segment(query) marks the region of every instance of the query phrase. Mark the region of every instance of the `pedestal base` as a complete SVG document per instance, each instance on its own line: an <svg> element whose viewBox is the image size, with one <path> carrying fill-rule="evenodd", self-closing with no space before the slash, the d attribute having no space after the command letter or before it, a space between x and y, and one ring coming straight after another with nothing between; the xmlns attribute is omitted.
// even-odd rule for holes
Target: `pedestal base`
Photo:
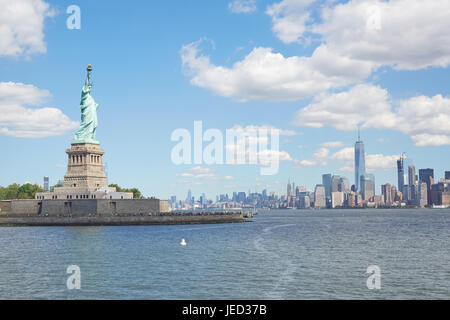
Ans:
<svg viewBox="0 0 450 320"><path fill-rule="evenodd" d="M107 179L103 169L102 157L105 152L100 148L99 144L93 143L72 143L71 148L65 151L68 155L68 169L64 178L63 187L85 187L90 189L94 189L103 187L107 187Z"/></svg>

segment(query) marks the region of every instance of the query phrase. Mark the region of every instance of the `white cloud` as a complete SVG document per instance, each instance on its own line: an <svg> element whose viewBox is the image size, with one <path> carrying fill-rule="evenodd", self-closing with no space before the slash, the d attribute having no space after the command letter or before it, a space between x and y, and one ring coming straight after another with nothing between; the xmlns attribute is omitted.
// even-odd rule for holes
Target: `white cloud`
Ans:
<svg viewBox="0 0 450 320"><path fill-rule="evenodd" d="M218 179L218 176L216 174L212 173L205 173L203 174L199 174L195 175L195 178L199 179L203 179L214 180Z"/></svg>
<svg viewBox="0 0 450 320"><path fill-rule="evenodd" d="M235 125L229 130L234 130L241 131L239 130L248 131L254 131L258 132L258 130L267 130L268 134L273 130L278 130L279 135L282 136L295 136L299 134L296 131L277 128L273 126L269 125L259 125L261 126L255 125L248 125L244 127L241 125Z"/></svg>
<svg viewBox="0 0 450 320"><path fill-rule="evenodd" d="M423 134L419 134L421 135L416 135L412 136L412 139L415 145L419 147L433 146L437 146L450 145L450 136L446 135L437 135Z"/></svg>
<svg viewBox="0 0 450 320"><path fill-rule="evenodd" d="M312 158L304 160L298 161L297 159L296 164L297 164L301 167L326 166L329 153L329 149L325 148L320 148L313 154Z"/></svg>
<svg viewBox="0 0 450 320"><path fill-rule="evenodd" d="M49 91L36 88L32 85L22 84L24 83L6 82L0 82L0 99L3 103L7 102L9 104L32 105L36 105L44 103L51 95Z"/></svg>
<svg viewBox="0 0 450 320"><path fill-rule="evenodd" d="M251 13L255 11L256 9L256 0L232 0L228 5L229 10L234 13Z"/></svg>
<svg viewBox="0 0 450 320"><path fill-rule="evenodd" d="M400 155L390 155L376 154L366 155L366 169L369 171L373 171L377 169L392 169L396 168L397 164L397 160L399 159Z"/></svg>
<svg viewBox="0 0 450 320"><path fill-rule="evenodd" d="M185 178L194 177L194 174L190 173L180 173L182 174L177 174L178 177L183 177Z"/></svg>
<svg viewBox="0 0 450 320"><path fill-rule="evenodd" d="M446 0L425 1L421 0L365 0L351 1L336 4L336 1L328 1L320 11L321 21L309 21L313 8L309 7L311 0L284 0L268 7L266 12L272 19L272 29L275 35L284 43L302 42L306 31L321 37L322 44L326 44L334 54L356 60L370 62L375 66L390 65L397 69L416 70L431 66L446 67L450 64L450 40L447 35L450 28L450 2Z"/></svg>
<svg viewBox="0 0 450 320"><path fill-rule="evenodd" d="M183 46L181 53L184 70L189 73L192 85L208 89L218 95L244 101L252 100L285 101L303 99L365 80L373 71L382 66L391 66L396 69L415 70L431 67L446 67L450 65L450 38L447 33L450 28L450 2L446 0L425 1L421 0L363 0L340 3L333 1L322 1L318 7L312 0L281 0L267 7L266 13L272 18L274 32L284 43L303 42L306 33L320 43L310 56L295 56L287 57L270 48L256 47L242 60L235 63L230 67L213 64L208 56L200 55L197 42ZM311 17L315 16L315 10L320 10L320 18L313 21Z"/></svg>
<svg viewBox="0 0 450 320"><path fill-rule="evenodd" d="M356 130L358 124L365 128L392 129L411 136L415 146L438 146L450 144L450 99L439 95L433 97L419 96L400 101L396 109L392 108L388 92L380 87L366 84L360 84L345 92L319 95L313 103L298 111L294 122L298 125L319 128L327 126L346 131Z"/></svg>
<svg viewBox="0 0 450 320"><path fill-rule="evenodd" d="M79 123L71 120L58 109L54 108L28 108L25 106L37 106L43 103L50 95L49 91L36 88L32 85L10 82L0 82L0 134L16 137L29 138L37 138L61 135L71 131L77 128Z"/></svg>
<svg viewBox="0 0 450 320"><path fill-rule="evenodd" d="M214 170L213 169L199 166L193 167L195 168L190 169L190 171L196 174L209 174L214 172Z"/></svg>
<svg viewBox="0 0 450 320"><path fill-rule="evenodd" d="M41 0L0 0L0 56L15 56L24 55L26 56L37 53L46 53L46 46L44 40L44 21L46 17L54 16L54 12L47 3Z"/></svg>
<svg viewBox="0 0 450 320"><path fill-rule="evenodd" d="M187 172L176 174L177 177L185 178L189 178L201 180L216 180L220 179L219 175L217 175L214 169L206 167L196 166L197 167L190 168ZM228 175L223 177L223 180L230 181L230 180L234 180L234 177Z"/></svg>
<svg viewBox="0 0 450 320"><path fill-rule="evenodd" d="M421 0L393 0L389 1L373 0L352 1L325 8L322 13L323 22L314 26L311 31L321 35L323 40L334 53L354 59L373 62L378 65L391 65L398 69L414 70L421 69L431 66L446 67L450 64L450 39L447 34L450 29L450 2L446 0L425 1Z"/></svg>
<svg viewBox="0 0 450 320"><path fill-rule="evenodd" d="M329 148L336 148L341 147L345 144L341 141L329 141L331 142L326 142L321 144L321 146Z"/></svg>
<svg viewBox="0 0 450 320"><path fill-rule="evenodd" d="M311 159L303 160L297 163L302 167L326 166L329 161L345 164L340 169L340 171L349 172L354 172L354 148L350 147L346 147L330 155L328 148L319 148L314 154ZM370 154L365 156L366 162L366 169L368 172L372 172L378 169L387 169L396 168L396 161L399 157L399 155Z"/></svg>
<svg viewBox="0 0 450 320"><path fill-rule="evenodd" d="M287 130L281 129L268 125L263 125L259 126L255 125L248 125L244 127L240 125L235 125L229 130L234 130L237 132L241 131L243 135L235 141L227 143L225 147L228 152L233 152L238 157L244 156L245 163L250 163L250 154L252 151L256 151L255 156L256 156L257 164L264 166L270 165L273 159L277 158L279 162L290 161L295 161L288 152L284 151L269 149L269 135L271 135L271 130L278 130L279 135L290 136L298 135L298 133L292 130ZM261 136L257 134L257 136L246 136L245 133L253 132L258 133L259 131L257 130L267 130L267 136ZM264 150L258 150L258 144L266 145L268 149ZM229 164L238 164L237 162Z"/></svg>
<svg viewBox="0 0 450 320"><path fill-rule="evenodd" d="M191 186L203 186L204 184L204 182L200 181L184 180L178 182L184 185Z"/></svg>
<svg viewBox="0 0 450 320"><path fill-rule="evenodd" d="M185 72L191 79L191 84L200 87L208 89L221 96L234 98L240 101L256 100L279 101L286 101L306 98L333 88L338 88L363 79L370 75L373 66L369 63L352 60L346 57L337 56L325 46L321 46L316 49L311 57L285 57L280 53L275 53L272 48L256 47L242 60L235 63L231 68L215 65L211 62L209 57L200 54L199 46L202 40L182 46L181 54L182 64Z"/></svg>
<svg viewBox="0 0 450 320"><path fill-rule="evenodd" d="M288 161L294 161L294 160L290 155L289 153L285 151L272 150L266 149L268 150L258 151L257 156L261 165L266 166L270 165L272 163L272 159L277 158L279 162Z"/></svg>
<svg viewBox="0 0 450 320"><path fill-rule="evenodd" d="M353 161L354 159L354 148L350 147L349 147L342 149L335 153L329 158L331 159L340 162Z"/></svg>
<svg viewBox="0 0 450 320"><path fill-rule="evenodd" d="M354 173L354 166L352 164L348 163L349 164L342 166L344 167L339 168L339 171L343 172Z"/></svg>
<svg viewBox="0 0 450 320"><path fill-rule="evenodd" d="M396 162L400 156L398 155L369 154L365 158L366 170L369 172L374 171L378 169L389 169L396 168ZM331 155L330 158L331 161L340 162L346 164L339 170L343 171L352 172L354 171L354 148L348 147L349 148L344 148Z"/></svg>
<svg viewBox="0 0 450 320"><path fill-rule="evenodd" d="M416 146L433 146L450 145L450 98L437 95L432 97L420 96L401 101L398 110L398 130L406 134L411 135L413 141Z"/></svg>
<svg viewBox="0 0 450 320"><path fill-rule="evenodd" d="M358 124L362 124L363 128L378 127L390 128L395 126L396 122L396 117L391 111L391 107L388 101L388 91L379 87L366 84L362 84L354 87L347 91L330 94L324 94L317 97L315 102L298 111L294 122L298 125L316 128L321 128L325 126L330 126L340 130L347 130L351 131L357 129Z"/></svg>
<svg viewBox="0 0 450 320"><path fill-rule="evenodd" d="M314 0L283 0L283 1L270 5L265 12L272 18L272 30L282 42L289 43L298 42L303 33L306 31L306 24L310 19L310 14L306 9Z"/></svg>
<svg viewBox="0 0 450 320"><path fill-rule="evenodd" d="M215 173L214 169L198 166L197 166L190 169L189 168L189 172L181 173L182 174L177 174L178 177L189 178L200 179L211 180L215 180L219 178Z"/></svg>
<svg viewBox="0 0 450 320"><path fill-rule="evenodd" d="M295 161L295 159L291 157L289 153L285 151L274 150L268 149L256 151L255 156L256 162L254 163L259 165L266 166L270 165L274 159L278 159L279 162L291 161ZM243 156L244 162L243 164L250 164L250 151L249 144L257 144L256 140L252 141L242 139L233 144L227 144L226 147L227 152L233 152L238 158ZM237 161L227 164L240 165Z"/></svg>

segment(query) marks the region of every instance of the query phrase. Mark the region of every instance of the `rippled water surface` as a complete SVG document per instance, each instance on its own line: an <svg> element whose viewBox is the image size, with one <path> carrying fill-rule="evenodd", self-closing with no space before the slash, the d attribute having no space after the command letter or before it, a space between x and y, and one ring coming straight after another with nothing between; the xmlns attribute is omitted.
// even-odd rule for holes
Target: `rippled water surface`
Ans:
<svg viewBox="0 0 450 320"><path fill-rule="evenodd" d="M0 299L73 299L328 299L450 299L450 210L404 210L337 210L303 211L286 210L261 212L253 218L251 223L177 226L71 227L0 228ZM366 270L369 265L378 265L381 269L381 290L368 290L366 284L367 277ZM66 286L68 265L78 265L81 270L81 290L68 290ZM184 247L179 244L182 238L189 244Z"/></svg>

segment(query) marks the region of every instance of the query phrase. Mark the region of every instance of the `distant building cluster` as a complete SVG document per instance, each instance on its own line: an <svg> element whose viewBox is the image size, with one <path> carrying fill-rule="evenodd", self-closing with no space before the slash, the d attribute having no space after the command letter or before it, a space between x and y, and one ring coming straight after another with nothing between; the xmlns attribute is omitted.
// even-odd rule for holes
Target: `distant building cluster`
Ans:
<svg viewBox="0 0 450 320"><path fill-rule="evenodd" d="M358 140L355 144L355 178L353 186L346 177L329 173L322 175L322 183L315 186L314 190L308 192L305 187L297 186L289 181L286 190L286 194L279 196L275 193L264 190L260 193L233 192L231 197L227 194L222 194L216 197L215 201L206 198L204 193L196 200L189 189L186 200L177 200L176 196L172 196L169 201L171 210L218 208L222 209L233 208L299 208L303 209L312 208L342 208L365 207L450 207L450 171L446 171L444 177L437 182L434 176L434 168L418 169L418 175L412 160L403 155L397 160L397 186L388 183L381 185L381 194L377 194L375 188L375 175L366 172L364 144L358 132Z"/></svg>
<svg viewBox="0 0 450 320"><path fill-rule="evenodd" d="M427 206L442 207L446 207L450 206L450 171L446 171L444 177L439 182L435 180L433 168L419 169L417 176L415 167L411 160L406 158L404 153L397 162L398 185L397 186L396 192L398 196L394 200L393 198L389 199L387 194L388 190L384 193L386 194L385 199L388 203L391 202L400 201L409 205L423 207Z"/></svg>

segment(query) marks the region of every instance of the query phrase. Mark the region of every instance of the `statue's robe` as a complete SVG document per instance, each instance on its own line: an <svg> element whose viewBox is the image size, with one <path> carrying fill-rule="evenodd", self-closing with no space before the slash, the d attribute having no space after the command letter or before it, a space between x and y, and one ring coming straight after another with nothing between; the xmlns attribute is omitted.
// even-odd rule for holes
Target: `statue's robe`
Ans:
<svg viewBox="0 0 450 320"><path fill-rule="evenodd" d="M75 141L84 142L94 142L96 138L95 135L96 129L98 124L97 115L98 104L95 102L90 93L91 89L91 84L87 83L83 86L80 105L81 111L81 123L79 128L76 134Z"/></svg>

